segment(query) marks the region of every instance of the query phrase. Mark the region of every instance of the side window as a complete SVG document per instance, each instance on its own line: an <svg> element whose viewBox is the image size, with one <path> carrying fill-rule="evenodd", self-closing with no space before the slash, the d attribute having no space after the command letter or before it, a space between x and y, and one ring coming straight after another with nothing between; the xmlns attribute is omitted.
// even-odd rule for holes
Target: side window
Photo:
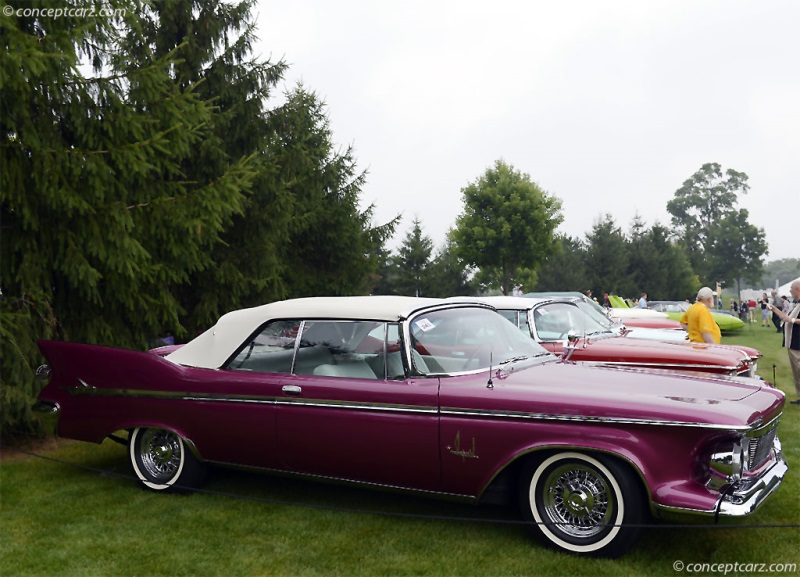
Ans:
<svg viewBox="0 0 800 577"><path fill-rule="evenodd" d="M278 373L291 373L295 344L301 321L288 321L277 321L269 324L258 334L243 346L236 356L226 365L225 369Z"/></svg>
<svg viewBox="0 0 800 577"><path fill-rule="evenodd" d="M518 318L519 314L516 310L507 310L498 310L498 313L508 320L513 324L519 328Z"/></svg>
<svg viewBox="0 0 800 577"><path fill-rule="evenodd" d="M294 366L294 373L334 377L384 379L384 337L386 330L386 323L370 321L306 321L303 326L300 342Z"/></svg>

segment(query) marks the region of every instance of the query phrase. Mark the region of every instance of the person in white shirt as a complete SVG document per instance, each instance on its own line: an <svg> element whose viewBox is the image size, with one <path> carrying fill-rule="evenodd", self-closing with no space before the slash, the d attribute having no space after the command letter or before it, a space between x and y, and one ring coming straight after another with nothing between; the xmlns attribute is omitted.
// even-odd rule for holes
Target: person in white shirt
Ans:
<svg viewBox="0 0 800 577"><path fill-rule="evenodd" d="M642 294L638 302L638 308L645 309L647 308L647 293L642 293Z"/></svg>

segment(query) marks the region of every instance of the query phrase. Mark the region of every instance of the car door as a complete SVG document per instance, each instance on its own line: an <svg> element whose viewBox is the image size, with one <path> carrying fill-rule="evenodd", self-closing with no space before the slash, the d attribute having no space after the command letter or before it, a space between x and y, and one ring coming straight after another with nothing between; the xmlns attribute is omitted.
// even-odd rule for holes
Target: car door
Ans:
<svg viewBox="0 0 800 577"><path fill-rule="evenodd" d="M225 463L277 469L281 466L277 445L275 406L280 394L282 381L290 374L295 350L295 343L300 322L293 320L280 320L267 324L246 340L229 361L220 370L192 369L199 375L194 379L204 386L195 388L193 401L195 430L193 437L204 459Z"/></svg>
<svg viewBox="0 0 800 577"><path fill-rule="evenodd" d="M403 375L398 329L396 324L368 321L324 321L308 321L303 324L297 358L292 374L282 381L281 395L276 408L278 439L283 468L299 473L393 486L436 491L440 486L438 439L438 378L407 379Z"/></svg>

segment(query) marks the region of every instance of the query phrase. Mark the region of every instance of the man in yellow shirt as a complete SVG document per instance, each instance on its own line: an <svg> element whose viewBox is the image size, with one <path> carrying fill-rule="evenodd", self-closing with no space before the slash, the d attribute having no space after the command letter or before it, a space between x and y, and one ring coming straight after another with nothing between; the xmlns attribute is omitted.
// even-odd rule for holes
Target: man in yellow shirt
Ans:
<svg viewBox="0 0 800 577"><path fill-rule="evenodd" d="M703 287L698 292L696 302L684 313L679 322L688 332L689 340L693 342L719 344L721 339L721 333L719 327L712 317L710 310L713 300L713 291L708 287Z"/></svg>

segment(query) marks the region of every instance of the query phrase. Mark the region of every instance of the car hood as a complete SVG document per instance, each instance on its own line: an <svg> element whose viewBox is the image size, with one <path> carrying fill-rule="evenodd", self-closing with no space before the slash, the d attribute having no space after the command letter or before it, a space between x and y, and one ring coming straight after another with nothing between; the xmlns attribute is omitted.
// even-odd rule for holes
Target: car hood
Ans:
<svg viewBox="0 0 800 577"><path fill-rule="evenodd" d="M626 327L626 333L623 335L618 335L630 339L640 339L673 342L687 342L687 332L680 330L666 329L639 327Z"/></svg>
<svg viewBox="0 0 800 577"><path fill-rule="evenodd" d="M684 342L670 342L652 341L622 337L612 337L594 340L590 338L586 341L581 341L572 358L573 361L646 365L655 365L663 367L694 366L703 366L716 367L732 370L738 369L748 356L736 348L702 343Z"/></svg>
<svg viewBox="0 0 800 577"><path fill-rule="evenodd" d="M442 407L458 407L483 411L503 411L514 417L518 412L521 418L562 418L568 420L580 420L586 418L606 418L636 421L650 421L667 424L693 423L745 427L763 418L764 422L780 413L785 396L781 391L764 386L763 381L742 377L717 377L680 375L667 371L588 367L569 363L552 362L511 373L497 372L490 389L485 381L474 376L443 379L441 389ZM459 382L467 386L458 387Z"/></svg>
<svg viewBox="0 0 800 577"><path fill-rule="evenodd" d="M685 332L683 328L677 320L666 318L628 318L620 319L617 317L613 317L616 319L627 327L638 327L647 328L662 329Z"/></svg>

